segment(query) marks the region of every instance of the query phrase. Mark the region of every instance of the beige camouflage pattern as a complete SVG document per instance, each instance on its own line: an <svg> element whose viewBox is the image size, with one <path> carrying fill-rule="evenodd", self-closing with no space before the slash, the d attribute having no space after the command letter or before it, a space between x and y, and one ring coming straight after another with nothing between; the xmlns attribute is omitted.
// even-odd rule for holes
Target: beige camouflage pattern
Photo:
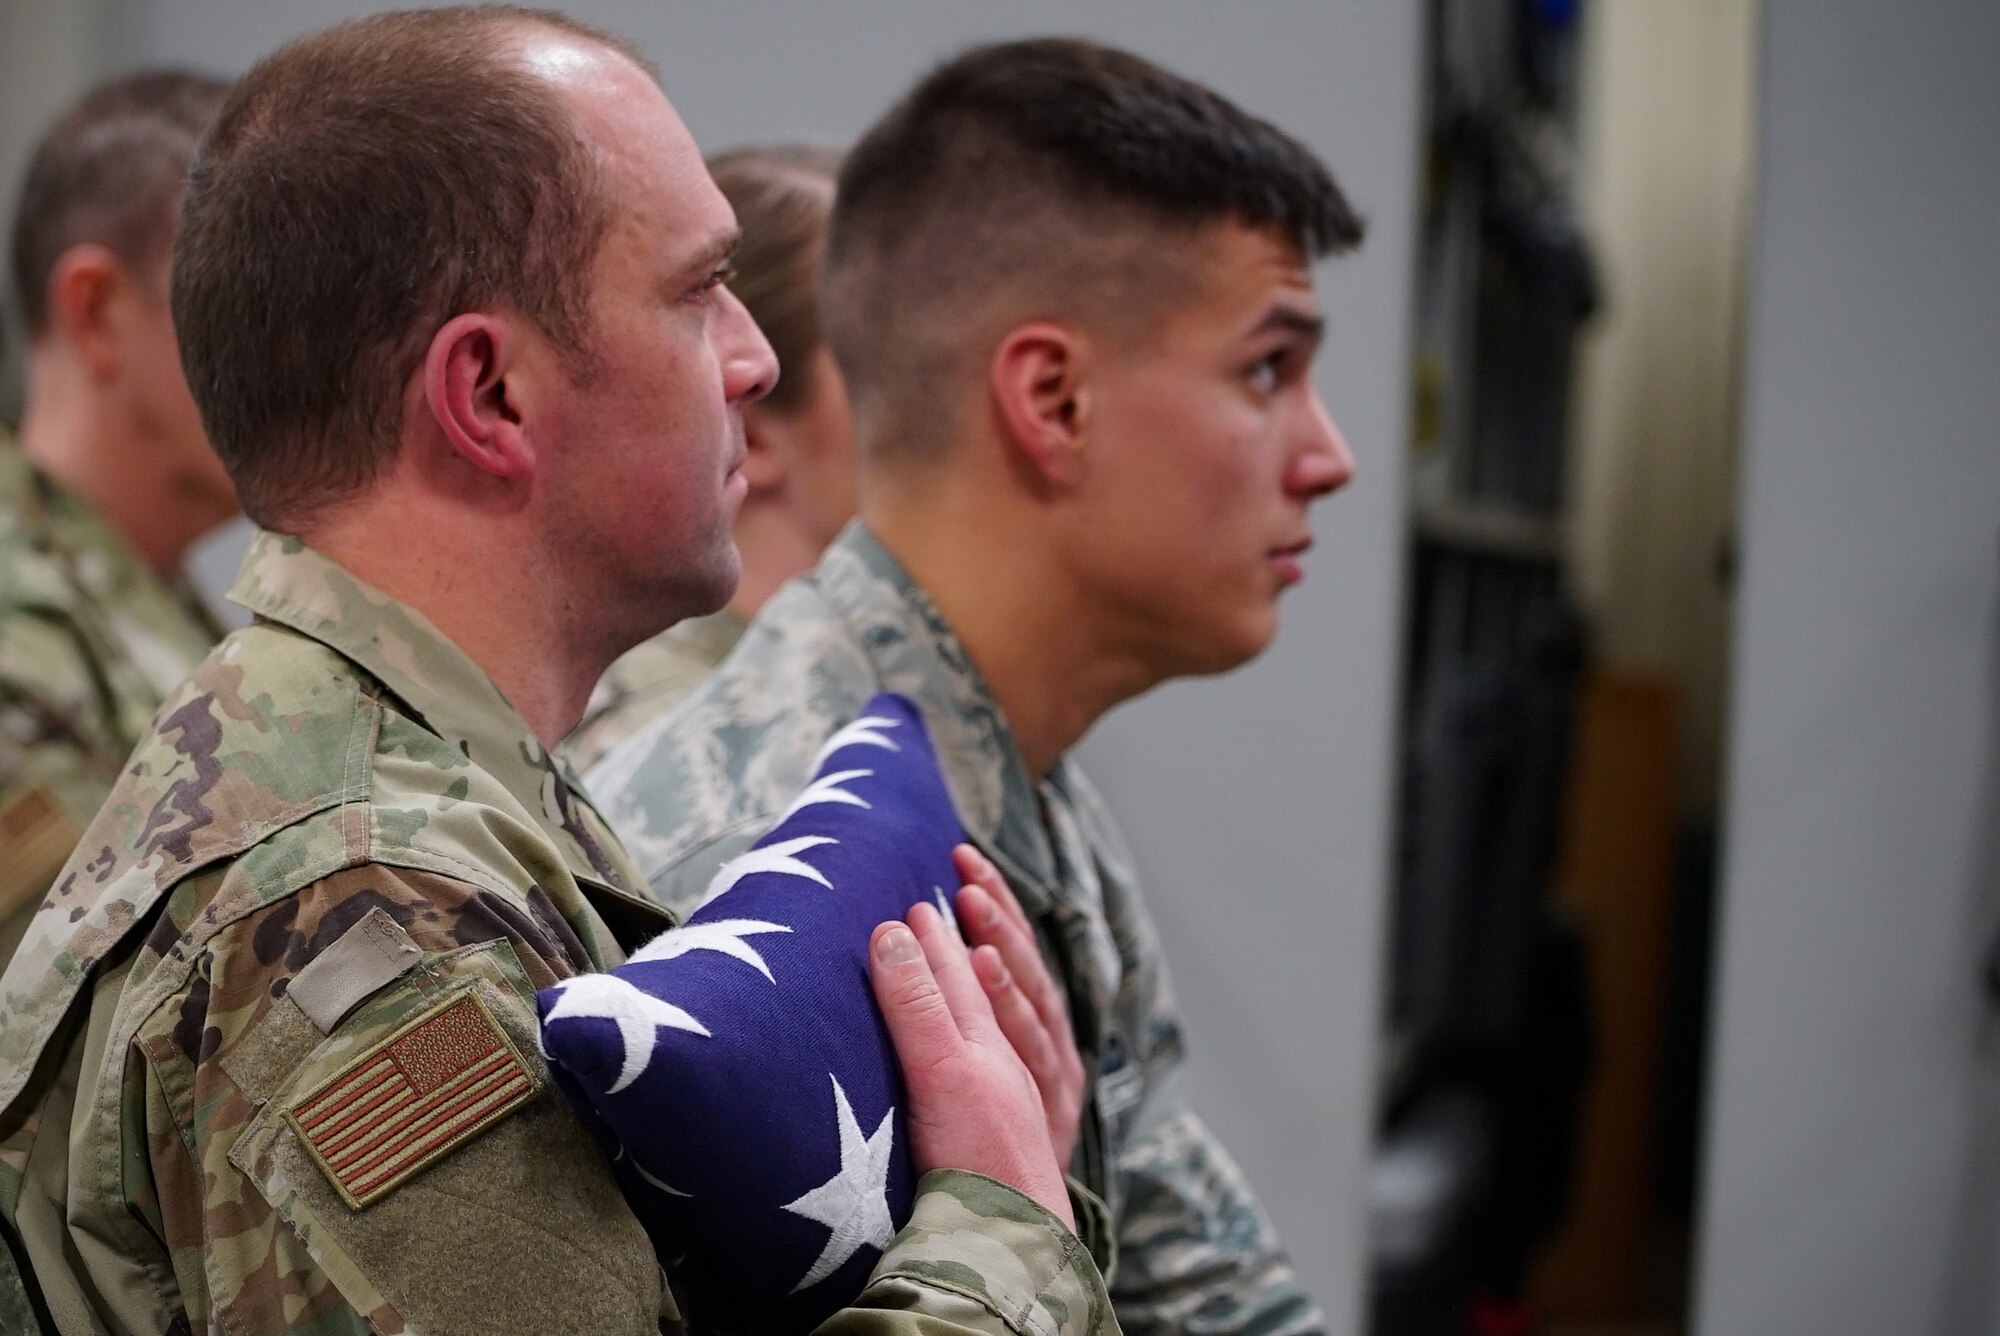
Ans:
<svg viewBox="0 0 2000 1336"><path fill-rule="evenodd" d="M808 777L820 744L880 690L900 692L919 704L961 818L974 840L1008 876L1068 992L1080 1047L1095 1078L1073 1171L1111 1205L1119 1258L1111 1289L1117 1317L1127 1333L1297 1333L1324 1330L1324 1315L1300 1287L1268 1219L1235 1164L1186 1104L1174 1078L1184 1050L1156 935L1130 855L1104 804L1073 762L1065 759L1039 785L1031 779L988 688L935 607L884 548L857 523L828 552L813 573L787 586L764 608L726 663L676 711L644 728L590 773L590 786L658 897L682 910L698 901L716 869L768 830Z"/></svg>
<svg viewBox="0 0 2000 1336"><path fill-rule="evenodd" d="M592 693L581 721L564 744L564 750L577 768L586 770L642 726L671 709L693 691L728 656L749 624L733 610L725 609L709 616L683 621L627 652L611 666Z"/></svg>
<svg viewBox="0 0 2000 1336"><path fill-rule="evenodd" d="M4 965L25 925L161 703L220 637L193 599L162 581L121 536L79 499L39 472L12 441L0 435L0 965Z"/></svg>
<svg viewBox="0 0 2000 1336"><path fill-rule="evenodd" d="M1081 1240L1072 1235L1044 1273L1022 1274L1011 1258L1036 1249L1054 1222L1052 1217L1030 1218L1019 1212L1020 1194L994 1180L962 1171L927 1174L911 1220L872 1276L862 1300L872 1306L922 1311L964 1322L981 1322L983 1313L999 1313L1013 1332L1047 1336L1066 1330L1116 1330L1096 1265ZM835 1316L821 1331L861 1331L851 1317Z"/></svg>
<svg viewBox="0 0 2000 1336"><path fill-rule="evenodd" d="M564 762L545 751L487 677L429 623L295 541L264 533L253 544L234 595L260 619L219 646L167 704L56 884L0 988L0 1329L28 1333L643 1332L700 1330L700 1298L669 1285L594 1142L549 1088L535 1040L534 990L623 959L623 948L670 926ZM540 1093L361 1210L344 1203L285 1116L354 1058L466 990L474 991L530 1065ZM950 1311L966 1331L1026 1330L1019 1317L925 1278L925 1267L978 1281L1009 1304L1027 1293L1072 1316L1052 1331L1084 1333L1107 1300L1093 1264L1077 1262L1075 1238L1024 1197L943 1179L924 1197L951 1197L1019 1226L996 1253L993 1230L950 1217L900 1240L883 1259L879 1311L842 1314L843 1331L945 1330L917 1314ZM319 1028L288 985L378 909L419 949L415 965Z"/></svg>

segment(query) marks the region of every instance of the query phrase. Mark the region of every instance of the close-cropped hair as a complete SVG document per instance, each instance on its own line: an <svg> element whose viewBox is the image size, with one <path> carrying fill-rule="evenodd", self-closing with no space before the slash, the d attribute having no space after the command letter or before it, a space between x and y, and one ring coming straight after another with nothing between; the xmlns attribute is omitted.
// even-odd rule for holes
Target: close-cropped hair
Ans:
<svg viewBox="0 0 2000 1336"><path fill-rule="evenodd" d="M1327 167L1296 139L1209 89L1131 53L1085 40L1049 38L978 46L944 63L920 82L853 147L841 172L829 234L823 297L828 338L846 378L870 455L933 456L951 427L941 419L1000 334L1020 319L1049 318L1082 321L1128 341L1139 339L1190 289L1199 238L1212 225L1231 222L1274 232L1314 259L1358 245L1363 227Z"/></svg>
<svg viewBox="0 0 2000 1336"><path fill-rule="evenodd" d="M214 119L231 87L226 81L188 71L160 69L137 72L104 83L85 95L48 129L34 151L22 182L11 229L11 277L25 327L32 338L47 333L50 319L48 283L60 258L73 247L90 243L106 247L132 272L149 275L167 262L189 165L200 137Z"/></svg>
<svg viewBox="0 0 2000 1336"><path fill-rule="evenodd" d="M579 36L626 56L651 75L651 66L628 43L556 13L507 7L464 7L371 15L298 39L261 61L239 82L193 163L175 255L171 297L185 371L205 426L251 518L282 529L365 488L394 459L401 433L404 389L437 330L459 313L509 309L535 323L582 379L592 373L588 275L613 215L592 151L557 92L516 59L514 40L537 27Z"/></svg>
<svg viewBox="0 0 2000 1336"><path fill-rule="evenodd" d="M779 382L762 401L767 408L789 413L807 404L812 386L804 373L812 355L824 342L820 314L819 290L827 220L843 155L836 149L802 143L738 148L709 158L708 166L713 179L734 210L744 238L733 262L735 273L729 285L767 337L782 369Z"/></svg>

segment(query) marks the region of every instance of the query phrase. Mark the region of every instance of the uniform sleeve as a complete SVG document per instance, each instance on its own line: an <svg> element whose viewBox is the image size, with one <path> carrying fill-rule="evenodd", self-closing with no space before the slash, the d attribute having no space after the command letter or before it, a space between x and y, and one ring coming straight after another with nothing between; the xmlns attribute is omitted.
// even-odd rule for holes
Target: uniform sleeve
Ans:
<svg viewBox="0 0 2000 1336"><path fill-rule="evenodd" d="M1100 1272L1083 1240L1026 1195L983 1175L944 1169L924 1176L912 1219L883 1255L856 1305L832 1317L818 1329L821 1336L871 1336L875 1333L1011 1332L1014 1336L1080 1336L1118 1331Z"/></svg>
<svg viewBox="0 0 2000 1336"><path fill-rule="evenodd" d="M538 891L522 903L437 874L376 866L345 871L244 919L217 938L195 981L150 1018L136 1041L147 1067L145 1139L162 1231L195 1333L559 1331L589 1336L680 1331L680 1312L643 1228L623 1200L600 1145L552 1089L538 1049L534 993L587 963L564 920ZM857 1336L966 1331L1068 1336L1112 1330L1103 1280L1077 1237L1018 1192L970 1174L926 1178L915 1217L884 1257L866 1293L827 1330Z"/></svg>
<svg viewBox="0 0 2000 1336"><path fill-rule="evenodd" d="M1135 1131L1114 1165L1122 1200L1117 1231L1118 1262L1111 1292L1120 1325L1134 1336L1241 1333L1265 1336L1324 1332L1325 1314L1300 1286L1269 1219L1237 1165L1211 1131L1185 1104L1174 1080L1154 1085L1138 1112Z"/></svg>
<svg viewBox="0 0 2000 1336"><path fill-rule="evenodd" d="M376 866L348 869L247 916L214 937L190 984L149 1017L135 1041L157 1092L147 1099L147 1144L162 1226L193 1332L490 1332L651 1333L675 1315L646 1233L623 1201L599 1147L550 1087L537 1045L533 993L584 964L575 936L539 891L522 902L434 873Z"/></svg>

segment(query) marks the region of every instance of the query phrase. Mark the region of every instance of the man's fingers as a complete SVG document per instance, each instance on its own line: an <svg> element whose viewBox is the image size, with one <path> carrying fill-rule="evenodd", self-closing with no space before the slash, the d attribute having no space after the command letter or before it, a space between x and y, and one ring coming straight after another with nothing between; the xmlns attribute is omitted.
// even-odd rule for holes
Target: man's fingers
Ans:
<svg viewBox="0 0 2000 1336"><path fill-rule="evenodd" d="M1063 1074L1056 1060L1055 1048L1039 1015L1021 990L998 950L989 945L981 945L972 954L973 968L986 992L998 1025L1041 1089L1062 1078Z"/></svg>
<svg viewBox="0 0 2000 1336"><path fill-rule="evenodd" d="M977 885L989 892L1004 913L1032 938L1034 929L1008 884L995 865L973 845L961 844L954 849L953 858L963 884Z"/></svg>
<svg viewBox="0 0 2000 1336"><path fill-rule="evenodd" d="M913 1084L928 1072L949 1061L958 1052L963 1040L952 1010L936 980L922 946L907 926L893 921L878 926L871 940L871 981L904 1074Z"/></svg>
<svg viewBox="0 0 2000 1336"><path fill-rule="evenodd" d="M960 1032L969 1040L989 1038L998 1028L984 990L973 971L966 944L932 904L919 901L905 918L922 950L930 970Z"/></svg>
<svg viewBox="0 0 2000 1336"><path fill-rule="evenodd" d="M968 928L974 944L993 944L1046 1027L1053 1031L1068 1031L1070 1024L1066 1002L1041 956L1039 944L1028 925L1008 917L997 897L984 885L976 883L961 890L957 904L959 915Z"/></svg>

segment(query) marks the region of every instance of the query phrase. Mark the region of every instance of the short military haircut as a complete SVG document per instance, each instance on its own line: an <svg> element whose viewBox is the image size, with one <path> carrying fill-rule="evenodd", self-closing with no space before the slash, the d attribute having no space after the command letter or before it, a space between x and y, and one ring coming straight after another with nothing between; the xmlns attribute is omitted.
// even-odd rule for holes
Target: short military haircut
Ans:
<svg viewBox="0 0 2000 1336"><path fill-rule="evenodd" d="M1214 223L1233 222L1282 234L1313 259L1353 247L1363 228L1328 169L1300 142L1212 91L1128 52L1083 40L1038 39L974 47L930 73L854 146L841 173L829 234L825 293L827 336L847 378L866 448L875 457L929 458L952 428L942 419L1001 334L1027 318L1072 319L1135 342L1192 289L1199 236Z"/></svg>
<svg viewBox="0 0 2000 1336"><path fill-rule="evenodd" d="M734 209L743 235L730 285L769 340L781 368L779 384L761 402L785 413L805 406L812 386L804 373L811 356L824 342L820 314L819 290L827 220L843 155L837 148L790 144L739 148L712 157L707 163L714 181Z"/></svg>
<svg viewBox="0 0 2000 1336"><path fill-rule="evenodd" d="M184 368L207 431L254 520L285 529L366 487L394 458L400 436L404 389L439 327L468 310L511 310L536 323L584 378L592 369L588 275L613 215L592 151L557 92L515 58L518 38L538 28L572 34L618 52L652 74L643 56L623 41L553 12L494 6L387 13L357 19L294 41L260 62L238 83L193 164L175 258L171 295Z"/></svg>
<svg viewBox="0 0 2000 1336"><path fill-rule="evenodd" d="M147 70L106 82L84 96L46 132L33 154L21 186L11 233L11 276L25 326L32 338L46 333L49 325L48 283L62 254L81 244L103 245L134 273L150 274L167 262L189 165L198 141L219 110L231 86L225 81L182 70Z"/></svg>

